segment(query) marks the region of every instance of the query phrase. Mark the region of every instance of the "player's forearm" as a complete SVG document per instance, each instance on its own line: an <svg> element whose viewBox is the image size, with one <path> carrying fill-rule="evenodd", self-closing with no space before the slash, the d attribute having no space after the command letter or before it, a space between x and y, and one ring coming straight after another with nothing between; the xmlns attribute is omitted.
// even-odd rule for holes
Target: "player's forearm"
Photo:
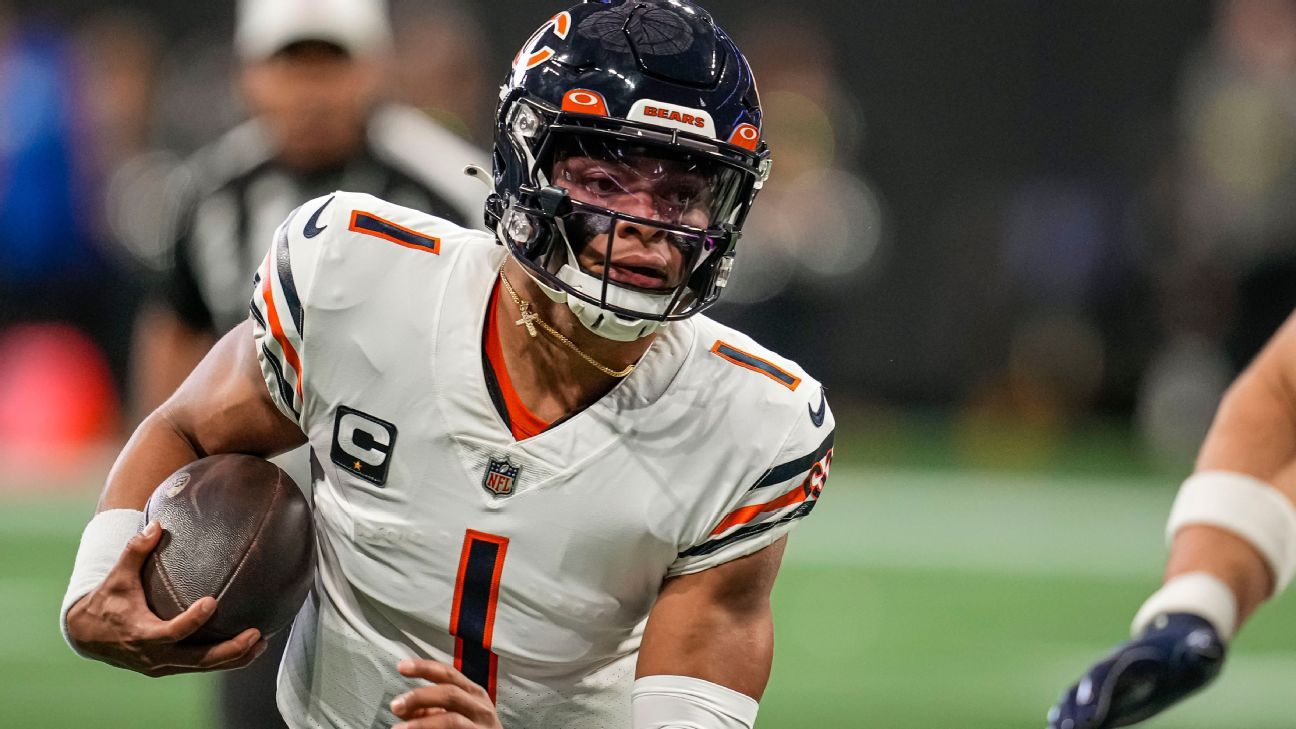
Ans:
<svg viewBox="0 0 1296 729"><path fill-rule="evenodd" d="M158 410L144 420L120 453L109 475L97 507L99 512L111 509L142 509L155 487L174 471L206 454L200 453L194 443L177 428L164 411Z"/></svg>
<svg viewBox="0 0 1296 729"><path fill-rule="evenodd" d="M1236 626L1240 626L1270 595L1273 589L1273 578L1265 560L1248 542L1224 530L1207 526L1189 526L1175 536L1165 573L1166 582L1190 573L1203 572L1219 578L1232 592L1237 602Z"/></svg>
<svg viewBox="0 0 1296 729"><path fill-rule="evenodd" d="M772 611L767 609L751 615L716 614L711 616L698 616L695 633L689 643L691 649L683 647L676 669L678 673L704 679L732 689L757 700L761 699L769 679L772 665L774 629Z"/></svg>
<svg viewBox="0 0 1296 729"><path fill-rule="evenodd" d="M1296 415L1290 383L1279 357L1292 334L1284 330L1284 336L1274 342L1261 358L1232 385L1222 402L1199 455L1196 471L1242 473L1272 486L1290 498L1296 487L1292 482L1296 460ZM1238 599L1238 624L1242 623L1274 591L1274 575L1264 557L1252 543L1224 529L1202 525L1192 525L1176 533L1166 568L1166 580L1191 572L1206 572L1221 578Z"/></svg>
<svg viewBox="0 0 1296 729"><path fill-rule="evenodd" d="M703 571L667 580L650 614L641 645L636 674L639 678L658 675L681 675L709 681L759 701L768 682L773 656L773 618L770 596L786 544L785 537L754 553Z"/></svg>
<svg viewBox="0 0 1296 729"><path fill-rule="evenodd" d="M1197 474L1241 474L1273 488L1290 500L1296 492L1296 389L1293 385L1293 375L1296 371L1296 332L1290 321L1226 393L1198 457ZM1217 525L1196 524L1184 527L1176 533L1166 571L1167 581L1192 572L1203 572L1219 578L1233 593L1237 601L1237 625L1241 624L1275 590L1276 579L1272 563L1253 541Z"/></svg>
<svg viewBox="0 0 1296 729"><path fill-rule="evenodd" d="M676 674L702 679L729 688L759 701L768 682L773 656L773 616L766 601L749 609L734 610L722 605L690 606L659 605L650 619L641 650L636 673L640 676Z"/></svg>
<svg viewBox="0 0 1296 729"><path fill-rule="evenodd" d="M752 729L757 716L758 705L771 671L773 637L772 616L765 593L755 600L742 599L737 606L713 599L715 595L690 595L690 590L666 590L650 617L641 648L631 700L632 726L636 729L680 729L691 726L700 729Z"/></svg>

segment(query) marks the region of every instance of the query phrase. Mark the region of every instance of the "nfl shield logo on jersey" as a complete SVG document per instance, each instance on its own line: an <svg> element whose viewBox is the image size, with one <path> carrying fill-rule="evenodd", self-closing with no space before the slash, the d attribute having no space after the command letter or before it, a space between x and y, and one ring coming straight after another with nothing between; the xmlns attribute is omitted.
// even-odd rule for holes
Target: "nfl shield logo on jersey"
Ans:
<svg viewBox="0 0 1296 729"><path fill-rule="evenodd" d="M483 482L484 488L497 496L510 496L514 491L515 482L520 472L520 466L515 466L506 458L501 460L492 458L488 465Z"/></svg>

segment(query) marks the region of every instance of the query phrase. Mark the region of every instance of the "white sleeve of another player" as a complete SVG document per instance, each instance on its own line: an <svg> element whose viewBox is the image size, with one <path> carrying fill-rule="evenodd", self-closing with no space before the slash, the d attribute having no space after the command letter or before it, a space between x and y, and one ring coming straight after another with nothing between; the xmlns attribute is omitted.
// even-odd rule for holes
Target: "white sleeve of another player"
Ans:
<svg viewBox="0 0 1296 729"><path fill-rule="evenodd" d="M264 378L274 403L285 416L303 426L305 356L304 335L307 306L326 233L333 196L310 201L292 213L276 232L269 251L254 277L250 309L254 330L256 351Z"/></svg>
<svg viewBox="0 0 1296 729"><path fill-rule="evenodd" d="M701 540L682 551L667 572L668 577L698 572L758 551L782 538L813 509L827 480L833 455L834 420L825 402L820 401L823 419L816 421L800 412L795 424L773 462L755 482L742 485L742 491L712 528Z"/></svg>

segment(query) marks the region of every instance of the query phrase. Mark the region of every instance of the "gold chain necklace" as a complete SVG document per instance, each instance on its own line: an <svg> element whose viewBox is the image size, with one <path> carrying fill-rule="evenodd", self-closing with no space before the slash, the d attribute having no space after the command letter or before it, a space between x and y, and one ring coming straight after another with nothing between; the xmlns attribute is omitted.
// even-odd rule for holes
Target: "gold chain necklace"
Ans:
<svg viewBox="0 0 1296 729"><path fill-rule="evenodd" d="M631 364L620 370L614 370L598 361L583 351L573 342L542 319L539 314L531 310L531 304L521 298L510 284L501 267L499 274L502 285L518 307L522 317L514 323L525 327L532 338L537 337L536 323L550 336L558 341L577 354L587 363L601 372L613 378L623 378L634 372L636 364Z"/></svg>

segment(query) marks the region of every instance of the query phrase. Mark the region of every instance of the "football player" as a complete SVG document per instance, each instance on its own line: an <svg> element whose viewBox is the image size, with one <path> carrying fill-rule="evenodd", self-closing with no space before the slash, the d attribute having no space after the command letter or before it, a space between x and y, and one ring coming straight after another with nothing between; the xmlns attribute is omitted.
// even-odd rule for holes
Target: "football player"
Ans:
<svg viewBox="0 0 1296 729"><path fill-rule="evenodd" d="M137 568L160 537L157 526L138 534L142 508L155 484L200 455L229 452L269 455L308 441L312 450L319 567L315 588L296 621L280 673L279 706L293 727L505 727L750 729L770 672L773 629L769 598L789 530L814 508L831 467L834 424L820 385L794 363L700 314L726 287L748 209L771 167L756 87L744 56L704 10L683 0L586 1L551 18L525 43L501 92L487 220L495 234L479 233L367 195L339 192L306 204L283 223L255 280L250 320L225 337L173 397L145 421L120 456L82 542L63 611L68 642L83 655L150 674L238 667L256 654L261 638L254 630L202 650L177 643L216 608L207 597L170 622L156 619L142 601Z"/></svg>
<svg viewBox="0 0 1296 729"><path fill-rule="evenodd" d="M1158 713L1207 685L1221 670L1229 642L1239 627L1265 600L1282 592L1296 572L1296 407L1296 319L1291 318L1226 393L1199 454L1195 473L1182 485L1171 511L1167 532L1172 544L1164 584L1139 610L1132 624L1133 637L1093 667L1067 691L1049 714L1050 729L1102 729L1132 725Z"/></svg>

